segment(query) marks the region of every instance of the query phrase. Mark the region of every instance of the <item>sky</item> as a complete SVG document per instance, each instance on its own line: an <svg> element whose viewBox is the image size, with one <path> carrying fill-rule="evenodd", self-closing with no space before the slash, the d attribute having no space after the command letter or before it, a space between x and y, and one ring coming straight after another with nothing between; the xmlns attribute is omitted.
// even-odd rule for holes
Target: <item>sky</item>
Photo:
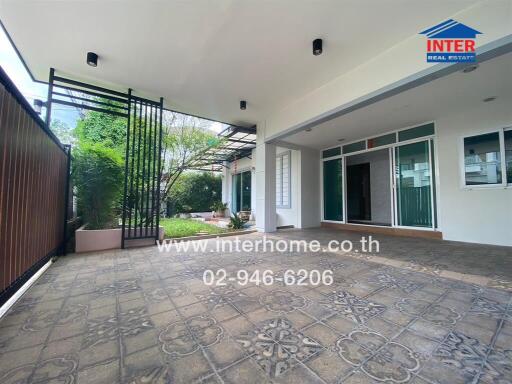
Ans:
<svg viewBox="0 0 512 384"><path fill-rule="evenodd" d="M0 65L30 104L33 105L34 99L40 99L46 102L47 96L47 85L35 82L31 78L25 67L11 44L3 29L0 27ZM54 104L52 107L52 120L59 120L65 123L71 130L76 126L76 122L79 116L78 111L74 108ZM227 125L217 122L205 120L203 126L217 133L224 129ZM44 119L45 113L45 109L44 107L41 115Z"/></svg>
<svg viewBox="0 0 512 384"><path fill-rule="evenodd" d="M34 99L40 99L46 101L47 97L47 85L35 82L31 78L10 42L3 29L0 28L0 64L4 70L30 104L33 105ZM52 118L56 120L61 120L71 129L75 127L78 116L78 112L72 108L58 105L54 105L52 109ZM44 119L46 111L43 107L42 116Z"/></svg>

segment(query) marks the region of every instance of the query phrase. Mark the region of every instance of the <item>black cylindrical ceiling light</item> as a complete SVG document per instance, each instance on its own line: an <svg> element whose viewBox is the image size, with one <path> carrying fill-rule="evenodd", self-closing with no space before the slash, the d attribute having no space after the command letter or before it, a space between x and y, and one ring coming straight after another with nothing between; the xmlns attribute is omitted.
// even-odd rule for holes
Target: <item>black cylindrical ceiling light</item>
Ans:
<svg viewBox="0 0 512 384"><path fill-rule="evenodd" d="M98 57L98 56L96 53L92 52L88 52L87 55L87 59L86 61L88 65L93 67L97 67Z"/></svg>
<svg viewBox="0 0 512 384"><path fill-rule="evenodd" d="M241 100L240 103L240 109L242 110L246 110L247 106L247 102L245 100Z"/></svg>
<svg viewBox="0 0 512 384"><path fill-rule="evenodd" d="M313 55L317 56L323 53L323 44L322 39L318 39L320 38L313 40Z"/></svg>

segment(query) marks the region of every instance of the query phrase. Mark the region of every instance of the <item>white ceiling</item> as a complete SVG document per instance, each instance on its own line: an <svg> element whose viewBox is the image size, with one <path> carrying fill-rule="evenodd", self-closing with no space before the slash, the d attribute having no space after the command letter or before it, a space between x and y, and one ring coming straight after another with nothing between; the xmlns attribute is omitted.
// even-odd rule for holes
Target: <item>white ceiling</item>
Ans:
<svg viewBox="0 0 512 384"><path fill-rule="evenodd" d="M468 73L457 72L409 90L384 100L315 126L310 132L302 131L282 140L295 144L319 149L334 146L343 138L345 142L363 138L433 120L447 112L465 109L482 104L484 98L495 97L502 102L509 99L512 107L512 53L481 63L475 71Z"/></svg>
<svg viewBox="0 0 512 384"><path fill-rule="evenodd" d="M142 95L154 98L163 96L167 107L230 123L252 124L332 79L344 73L403 40L477 2L472 0L220 0L115 1L111 0L81 0L67 1L33 0L0 0L0 17L33 74L38 80L47 80L49 68L53 66L62 73L98 84L124 89L131 87ZM312 39L324 38L324 54L315 58L311 52ZM95 51L100 57L99 67L93 69L85 64L86 51ZM247 111L241 111L238 104L242 98L248 101Z"/></svg>

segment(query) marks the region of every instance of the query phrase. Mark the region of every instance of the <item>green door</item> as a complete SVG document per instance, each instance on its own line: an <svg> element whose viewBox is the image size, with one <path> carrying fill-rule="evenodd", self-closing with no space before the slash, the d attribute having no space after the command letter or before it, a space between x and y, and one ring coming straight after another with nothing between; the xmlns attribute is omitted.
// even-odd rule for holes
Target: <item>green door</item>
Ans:
<svg viewBox="0 0 512 384"><path fill-rule="evenodd" d="M241 203L241 180L242 182L241 174L234 174L232 178L232 212L236 212L240 211Z"/></svg>
<svg viewBox="0 0 512 384"><path fill-rule="evenodd" d="M247 172L243 172L241 175L241 210L244 211L250 211L251 209L251 173L252 172L248 171Z"/></svg>
<svg viewBox="0 0 512 384"><path fill-rule="evenodd" d="M340 159L329 160L323 162L323 197L324 213L323 211L324 220L343 221L343 165L341 157Z"/></svg>
<svg viewBox="0 0 512 384"><path fill-rule="evenodd" d="M239 173L233 175L232 206L232 211L234 212L247 211L251 210L251 172L249 171Z"/></svg>
<svg viewBox="0 0 512 384"><path fill-rule="evenodd" d="M396 201L397 213L397 226L424 227L433 227L432 216L432 197L433 193L432 186L432 163L429 154L429 140L416 143L402 145L395 148Z"/></svg>

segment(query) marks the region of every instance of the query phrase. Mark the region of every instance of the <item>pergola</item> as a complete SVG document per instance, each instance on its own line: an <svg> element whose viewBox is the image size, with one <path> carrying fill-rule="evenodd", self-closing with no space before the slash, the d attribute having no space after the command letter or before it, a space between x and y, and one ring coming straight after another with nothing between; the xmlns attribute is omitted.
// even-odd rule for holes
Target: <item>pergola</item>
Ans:
<svg viewBox="0 0 512 384"><path fill-rule="evenodd" d="M191 160L187 165L187 169L193 170L221 172L226 163L234 161L243 158L251 156L252 151L256 146L256 127L243 127L231 125L218 134L220 141L220 145L213 146Z"/></svg>

